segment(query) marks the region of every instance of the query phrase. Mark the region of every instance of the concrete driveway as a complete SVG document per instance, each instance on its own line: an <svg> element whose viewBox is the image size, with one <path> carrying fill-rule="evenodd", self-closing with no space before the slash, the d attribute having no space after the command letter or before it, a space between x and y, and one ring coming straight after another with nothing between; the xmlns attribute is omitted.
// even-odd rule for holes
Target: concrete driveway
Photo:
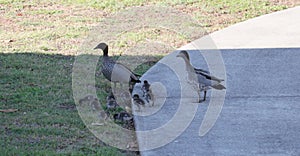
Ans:
<svg viewBox="0 0 300 156"><path fill-rule="evenodd" d="M300 34L300 7L294 8L256 18L230 27L200 39L181 48L187 50L191 57L191 62L195 66L210 70L215 75L225 80L226 91L222 92L211 90L208 94L208 99L204 103L197 104L198 97L193 88L188 82L184 81L184 74L185 66L183 61L175 57L178 51L172 53L164 58L143 75L142 80L147 80L154 85L155 89L154 93L158 100L153 107L147 106L140 112L134 112L139 146L142 155L243 155L300 155L300 149L300 60ZM202 136L199 128L207 119L212 125ZM211 64L205 54L223 58ZM136 86L134 92L140 94L140 86ZM205 117L209 110L216 115ZM210 104L212 100L221 101L215 105ZM220 50L204 50L206 49L222 49ZM221 96L227 94L223 100ZM212 42L216 44L205 44ZM217 70L222 68L223 71Z"/></svg>

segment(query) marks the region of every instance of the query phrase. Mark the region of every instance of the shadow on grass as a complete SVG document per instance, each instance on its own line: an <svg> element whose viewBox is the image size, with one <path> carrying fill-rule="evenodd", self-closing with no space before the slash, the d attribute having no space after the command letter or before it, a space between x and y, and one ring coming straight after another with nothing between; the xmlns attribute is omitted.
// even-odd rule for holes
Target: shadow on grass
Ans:
<svg viewBox="0 0 300 156"><path fill-rule="evenodd" d="M75 60L75 56L54 55L31 53L11 53L9 54L0 54L0 109L18 109L18 111L9 113L0 112L0 134L0 152L5 155L29 155L36 154L40 155L51 154L79 154L86 155L90 154L103 155L120 155L124 154L135 155L138 153L118 149L107 145L96 138L86 127L79 116L73 99L72 86L72 72L73 64ZM111 84L101 75L99 71L96 71L96 85L98 98L103 103ZM147 66L141 66L135 71L141 74L149 68L152 63ZM159 59L154 57L153 63ZM96 70L100 69L99 62Z"/></svg>

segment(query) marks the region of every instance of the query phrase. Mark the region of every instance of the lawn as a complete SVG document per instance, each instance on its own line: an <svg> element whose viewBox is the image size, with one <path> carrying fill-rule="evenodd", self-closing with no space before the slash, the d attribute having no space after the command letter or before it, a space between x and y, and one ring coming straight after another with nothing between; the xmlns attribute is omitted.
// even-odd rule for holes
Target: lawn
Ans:
<svg viewBox="0 0 300 156"><path fill-rule="evenodd" d="M72 81L71 77L72 71L72 65L74 61L74 57L55 54L51 55L28 53L17 53L13 54L0 54L0 61L1 65L0 72L0 97L1 109L17 109L17 112L6 113L0 112L0 134L1 132L0 141L1 146L0 149L1 155L48 155L61 154L84 155L92 154L99 155L134 155L134 153L129 153L106 145L95 137L86 127L79 116L74 103L72 95Z"/></svg>
<svg viewBox="0 0 300 156"><path fill-rule="evenodd" d="M299 5L300 1L292 0L281 1L273 0L255 0L251 1L235 0L205 0L196 1L188 0L162 1L126 0L121 2L116 0L100 1L79 0L71 1L41 1L0 0L0 109L4 111L9 109L13 112L0 112L0 155L124 155L138 155L137 153L112 147L99 140L92 134L79 116L73 97L72 86L72 70L75 60L75 56L91 30L103 19L123 9L135 6L153 5L158 6L168 6L181 11L189 15L199 22L208 33L219 30L235 23L261 15ZM127 49L146 38L170 41L174 48L182 46L186 41L182 38L162 30L158 34L156 29L145 29L139 31L128 32L123 35L122 41L112 47L115 57L120 55L117 50ZM105 103L105 98L110 85L102 76L96 76L97 95L101 103ZM163 52L150 56L131 56L125 57L125 60L145 59L151 62L155 62L168 52ZM140 66L135 71L140 74L144 73L151 65ZM131 42L125 42L130 38Z"/></svg>

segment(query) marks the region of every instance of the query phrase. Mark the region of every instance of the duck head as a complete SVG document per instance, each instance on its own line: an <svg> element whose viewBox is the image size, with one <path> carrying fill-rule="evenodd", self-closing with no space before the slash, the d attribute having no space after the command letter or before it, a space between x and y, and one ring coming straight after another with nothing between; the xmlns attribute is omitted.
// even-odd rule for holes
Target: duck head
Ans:
<svg viewBox="0 0 300 156"><path fill-rule="evenodd" d="M183 50L179 52L176 56L177 57L181 57L185 60L189 61L189 53L188 55L187 51Z"/></svg>
<svg viewBox="0 0 300 156"><path fill-rule="evenodd" d="M139 99L139 95L138 94L134 94L133 97L133 99Z"/></svg>
<svg viewBox="0 0 300 156"><path fill-rule="evenodd" d="M103 51L103 55L106 56L108 56L108 45L105 43L101 43L97 45L94 49L94 50L97 49L101 49Z"/></svg>
<svg viewBox="0 0 300 156"><path fill-rule="evenodd" d="M106 99L108 100L106 101L115 100L115 98L113 94L111 94L108 96L107 97Z"/></svg>
<svg viewBox="0 0 300 156"><path fill-rule="evenodd" d="M184 61L186 66L186 70L190 72L194 72L194 69L191 64L190 61L189 55L187 51L183 50L179 52L176 57L181 57Z"/></svg>

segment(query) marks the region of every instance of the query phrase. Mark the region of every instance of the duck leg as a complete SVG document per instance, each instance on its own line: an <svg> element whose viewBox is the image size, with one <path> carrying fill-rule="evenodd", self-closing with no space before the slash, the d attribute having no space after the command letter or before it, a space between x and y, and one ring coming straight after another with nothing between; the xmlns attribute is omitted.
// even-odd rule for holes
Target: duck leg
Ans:
<svg viewBox="0 0 300 156"><path fill-rule="evenodd" d="M201 92L200 91L198 92L199 98L199 103L201 103L202 102L201 97Z"/></svg>
<svg viewBox="0 0 300 156"><path fill-rule="evenodd" d="M200 98L199 103L206 101L204 100L206 100L206 96L207 92L205 89L204 94L204 96L202 100L201 99L201 93L199 91L199 100Z"/></svg>
<svg viewBox="0 0 300 156"><path fill-rule="evenodd" d="M205 89L204 93L204 97L203 101L207 100L206 99L206 95L207 91Z"/></svg>
<svg viewBox="0 0 300 156"><path fill-rule="evenodd" d="M134 82L129 82L129 91L131 95L135 84Z"/></svg>

